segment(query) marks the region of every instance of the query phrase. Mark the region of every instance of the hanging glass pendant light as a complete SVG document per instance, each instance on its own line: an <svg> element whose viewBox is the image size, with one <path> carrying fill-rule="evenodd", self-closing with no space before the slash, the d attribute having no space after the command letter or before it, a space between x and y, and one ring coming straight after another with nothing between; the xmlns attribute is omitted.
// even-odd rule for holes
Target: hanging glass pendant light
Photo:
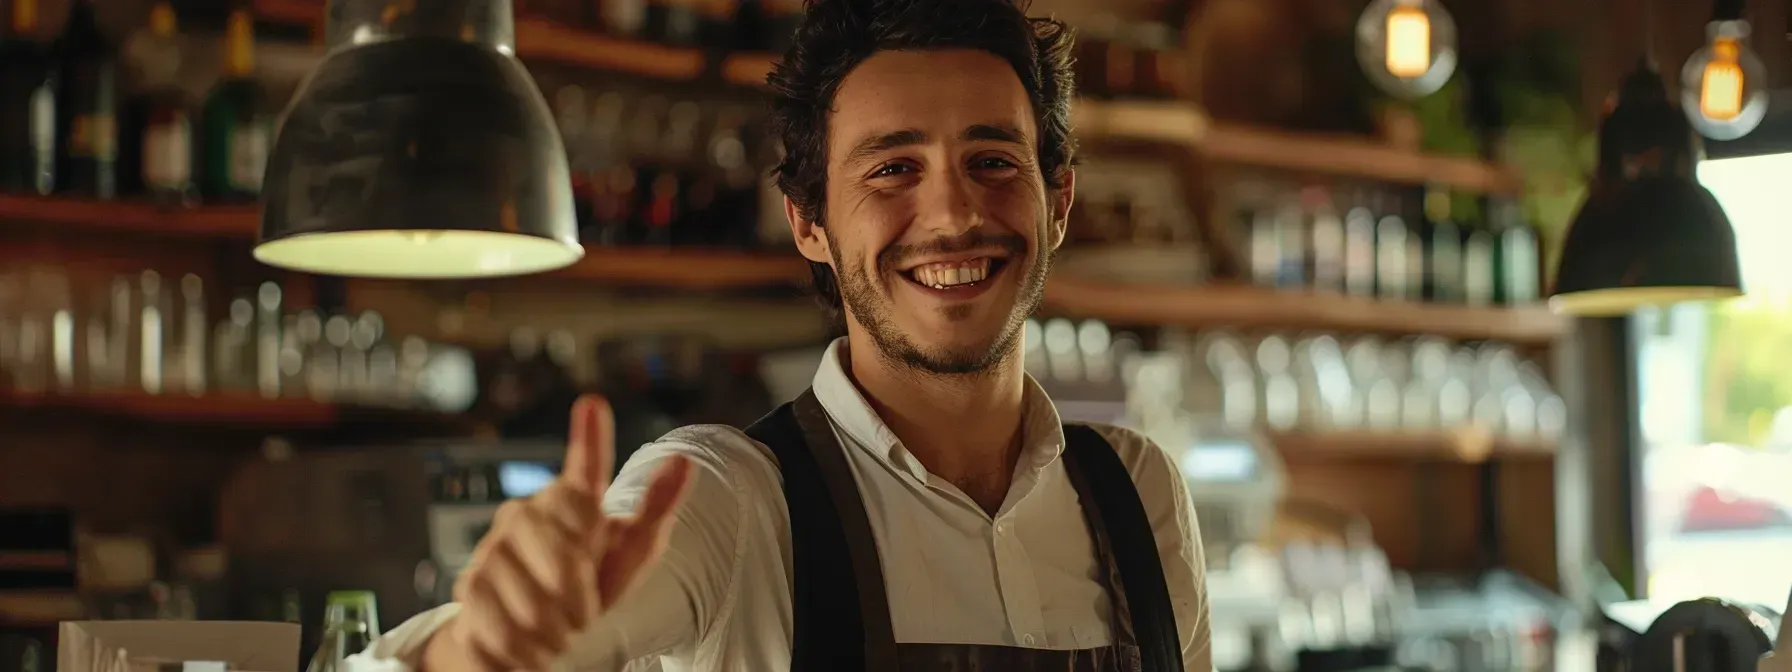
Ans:
<svg viewBox="0 0 1792 672"><path fill-rule="evenodd" d="M1751 25L1742 18L1744 0L1716 0L1712 20L1707 26L1707 44L1689 57L1681 72L1681 106L1692 126L1704 136L1716 140L1732 140L1745 136L1759 126L1766 114L1768 102L1766 69L1760 58L1747 44Z"/></svg>
<svg viewBox="0 0 1792 672"><path fill-rule="evenodd" d="M1655 64L1645 58L1621 86L1616 105L1606 116L1600 128L1598 165L1589 195L1568 231L1549 305L1558 312L1591 317L1624 315L1642 306L1739 296L1742 292L1734 230L1714 195L1695 180L1694 169L1703 152L1684 115L1671 104Z"/></svg>
<svg viewBox="0 0 1792 672"><path fill-rule="evenodd" d="M1446 84L1452 75L1458 61L1456 28L1452 18L1439 0L1373 0L1364 11L1356 25L1357 58L1366 75L1379 88L1388 94L1403 98L1420 98L1436 92Z"/></svg>
<svg viewBox="0 0 1792 672"><path fill-rule="evenodd" d="M538 88L514 54L514 34L510 0L328 0L325 60L306 78L284 116L263 184L263 216L255 258L273 266L333 275L409 278L489 277L539 272L569 265L581 257L564 148Z"/></svg>

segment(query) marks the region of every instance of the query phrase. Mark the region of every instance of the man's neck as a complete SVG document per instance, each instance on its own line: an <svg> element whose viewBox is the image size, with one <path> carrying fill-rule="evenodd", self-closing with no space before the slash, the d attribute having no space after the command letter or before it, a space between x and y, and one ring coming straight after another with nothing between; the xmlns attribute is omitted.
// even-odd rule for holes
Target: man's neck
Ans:
<svg viewBox="0 0 1792 672"><path fill-rule="evenodd" d="M876 354L876 345L860 333L848 338L848 372L882 421L890 428L906 448L929 472L952 483L993 516L1005 499L1020 452L1025 377L1017 350L988 370L974 374L944 375L924 373Z"/></svg>

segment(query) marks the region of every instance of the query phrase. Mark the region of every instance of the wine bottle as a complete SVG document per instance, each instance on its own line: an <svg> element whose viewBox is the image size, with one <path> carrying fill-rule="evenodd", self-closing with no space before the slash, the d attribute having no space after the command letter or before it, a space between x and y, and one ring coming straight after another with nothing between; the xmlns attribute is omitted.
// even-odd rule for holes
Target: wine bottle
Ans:
<svg viewBox="0 0 1792 672"><path fill-rule="evenodd" d="M168 203L186 203L195 195L192 166L193 141L189 98L176 82L181 62L174 8L164 0L152 7L148 29L132 35L125 45L129 61L137 65L136 91L127 101L122 112L119 177L121 193L145 194L158 201Z"/></svg>
<svg viewBox="0 0 1792 672"><path fill-rule="evenodd" d="M77 0L56 50L60 71L57 100L57 192L107 199L116 196L117 122L117 50L99 28L93 0Z"/></svg>
<svg viewBox="0 0 1792 672"><path fill-rule="evenodd" d="M649 39L664 44L678 46L690 46L698 43L700 18L698 10L695 4L697 0L651 0L647 6L646 25Z"/></svg>
<svg viewBox="0 0 1792 672"><path fill-rule="evenodd" d="M739 49L734 21L738 11L736 0L699 0L696 10L698 17L698 43L710 47L726 49Z"/></svg>
<svg viewBox="0 0 1792 672"><path fill-rule="evenodd" d="M604 0L599 9L599 19L604 31L617 36L633 38L641 36L646 27L648 10L647 5L648 0Z"/></svg>
<svg viewBox="0 0 1792 672"><path fill-rule="evenodd" d="M0 39L0 190L48 195L55 186L56 96L57 70L48 50L34 38L38 29L37 0L12 0L8 33Z"/></svg>
<svg viewBox="0 0 1792 672"><path fill-rule="evenodd" d="M1519 206L1508 201L1497 203L1489 208L1495 236L1495 276L1494 301L1500 305L1524 305L1538 301L1540 279L1540 254L1538 237L1534 229L1525 222Z"/></svg>
<svg viewBox="0 0 1792 672"><path fill-rule="evenodd" d="M265 93L254 77L254 51L253 24L247 10L235 10L227 22L221 78L208 94L202 113L201 195L209 202L249 201L258 197L274 125L267 109Z"/></svg>
<svg viewBox="0 0 1792 672"><path fill-rule="evenodd" d="M764 27L765 32L762 38L763 47L766 51L781 54L788 50L793 43L795 31L804 14L804 0L761 0L762 10L765 16Z"/></svg>
<svg viewBox="0 0 1792 672"><path fill-rule="evenodd" d="M1425 235L1426 253L1425 258L1424 297L1433 302L1456 304L1464 300L1463 277L1463 236L1451 210L1451 196L1446 190L1430 189L1425 196L1425 208L1427 224Z"/></svg>

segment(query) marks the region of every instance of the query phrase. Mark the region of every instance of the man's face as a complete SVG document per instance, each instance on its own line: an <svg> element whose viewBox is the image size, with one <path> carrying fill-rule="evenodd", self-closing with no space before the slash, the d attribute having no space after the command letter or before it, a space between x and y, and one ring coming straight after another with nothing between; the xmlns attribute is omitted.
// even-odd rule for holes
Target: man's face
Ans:
<svg viewBox="0 0 1792 672"><path fill-rule="evenodd" d="M798 225L799 246L810 259L832 263L851 323L870 337L884 357L932 374L984 372L1014 350L1026 316L1039 306L1052 253L1062 240L1071 187L1048 191L1038 164L1038 132L1026 91L1009 63L985 51L967 50L879 51L853 70L840 84L828 126L826 211L820 236L803 223Z"/></svg>

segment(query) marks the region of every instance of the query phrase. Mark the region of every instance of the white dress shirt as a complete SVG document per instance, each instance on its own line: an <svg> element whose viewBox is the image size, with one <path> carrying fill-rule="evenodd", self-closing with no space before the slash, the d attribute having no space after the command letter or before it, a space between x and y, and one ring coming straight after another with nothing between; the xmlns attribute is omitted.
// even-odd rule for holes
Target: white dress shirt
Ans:
<svg viewBox="0 0 1792 672"><path fill-rule="evenodd" d="M1086 649L1112 644L1108 599L1098 578L1093 542L1060 456L1064 439L1057 410L1032 378L1026 380L1022 453L1007 497L993 518L956 486L928 472L878 417L843 370L845 340L829 346L812 386L842 444L865 506L883 567L896 642L988 644L1051 649ZM635 589L576 641L559 663L562 669L701 671L746 670L771 672L789 669L793 626L789 520L778 470L768 448L728 426L690 426L675 431L637 451L620 472L604 501L607 512L632 512L660 460L682 454L695 466L688 497L677 513L668 549ZM1136 431L1097 425L1129 470L1155 535L1179 630L1185 671L1212 671L1202 555L1187 487L1173 459ZM415 664L429 635L459 608L451 603L419 615L386 634L364 653L364 662Z"/></svg>

